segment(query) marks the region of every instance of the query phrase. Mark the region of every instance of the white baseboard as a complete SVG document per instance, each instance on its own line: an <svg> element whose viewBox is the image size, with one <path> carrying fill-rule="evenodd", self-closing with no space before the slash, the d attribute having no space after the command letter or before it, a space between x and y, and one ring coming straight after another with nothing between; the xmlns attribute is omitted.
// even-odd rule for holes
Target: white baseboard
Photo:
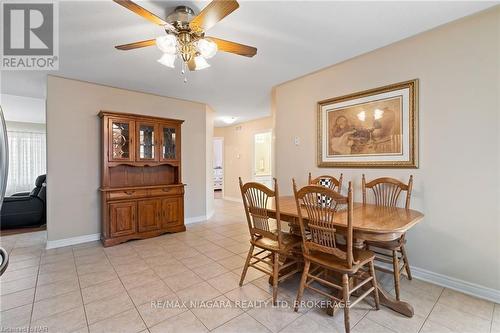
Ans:
<svg viewBox="0 0 500 333"><path fill-rule="evenodd" d="M462 280L437 273L413 266L409 266L411 267L412 276L420 280L428 282L473 296L497 303L500 303L500 290L490 288L473 283Z"/></svg>
<svg viewBox="0 0 500 333"><path fill-rule="evenodd" d="M234 202L242 203L243 202L241 198L230 197L228 196L224 196L223 199L226 200Z"/></svg>
<svg viewBox="0 0 500 333"><path fill-rule="evenodd" d="M205 221L211 218L214 214L215 213L214 210L213 210L204 215L187 218L185 220L185 224L189 224L201 222Z"/></svg>
<svg viewBox="0 0 500 333"><path fill-rule="evenodd" d="M93 234L62 239L58 240L51 240L53 241L48 240L46 245L46 249L51 249L68 246L84 243L89 242L96 241L100 239L100 233L96 233L98 234Z"/></svg>
<svg viewBox="0 0 500 333"><path fill-rule="evenodd" d="M58 240L47 241L46 249L52 249L79 244L89 242L100 240L100 233L96 233L98 234L93 234L62 239ZM205 221L211 218L215 214L214 209L206 215L198 216L185 219L185 224L189 224L194 223Z"/></svg>
<svg viewBox="0 0 500 333"><path fill-rule="evenodd" d="M410 266L413 278L424 281L466 294L483 299L497 303L500 303L500 290L494 289L451 277L414 266ZM387 264L377 262L377 265L392 269L392 266Z"/></svg>

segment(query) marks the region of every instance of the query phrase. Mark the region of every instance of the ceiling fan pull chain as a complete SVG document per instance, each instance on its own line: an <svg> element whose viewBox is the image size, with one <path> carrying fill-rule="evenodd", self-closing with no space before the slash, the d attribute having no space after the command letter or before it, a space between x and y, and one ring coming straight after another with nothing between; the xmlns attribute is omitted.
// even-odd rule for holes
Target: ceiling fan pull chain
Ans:
<svg viewBox="0 0 500 333"><path fill-rule="evenodd" d="M183 60L182 62L182 66L181 73L184 77L183 82L186 83L187 83L187 77L186 64Z"/></svg>

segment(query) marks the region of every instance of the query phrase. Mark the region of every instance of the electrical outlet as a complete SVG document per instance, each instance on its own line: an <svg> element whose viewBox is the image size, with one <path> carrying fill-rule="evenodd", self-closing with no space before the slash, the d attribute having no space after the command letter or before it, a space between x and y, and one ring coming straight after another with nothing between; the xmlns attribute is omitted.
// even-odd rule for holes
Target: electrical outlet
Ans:
<svg viewBox="0 0 500 333"><path fill-rule="evenodd" d="M294 136L294 144L297 146L301 145L300 144L300 137L296 136L295 138Z"/></svg>

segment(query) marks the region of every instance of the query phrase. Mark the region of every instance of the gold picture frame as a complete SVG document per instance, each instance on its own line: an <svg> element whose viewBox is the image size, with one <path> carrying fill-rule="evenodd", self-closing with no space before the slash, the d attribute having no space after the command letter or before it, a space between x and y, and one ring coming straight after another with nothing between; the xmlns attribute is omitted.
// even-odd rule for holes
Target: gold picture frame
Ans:
<svg viewBox="0 0 500 333"><path fill-rule="evenodd" d="M415 79L325 100L318 102L317 119L317 167L340 168L418 168L418 79Z"/></svg>

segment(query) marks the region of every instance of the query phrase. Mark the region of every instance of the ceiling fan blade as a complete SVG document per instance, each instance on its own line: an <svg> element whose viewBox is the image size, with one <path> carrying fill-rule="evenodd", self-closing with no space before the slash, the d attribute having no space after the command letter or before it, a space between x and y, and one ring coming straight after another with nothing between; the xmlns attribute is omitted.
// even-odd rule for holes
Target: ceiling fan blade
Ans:
<svg viewBox="0 0 500 333"><path fill-rule="evenodd" d="M211 40L217 44L219 51L222 51L236 54L248 57L253 57L257 52L257 48L250 46L229 41L213 37L207 36L207 38Z"/></svg>
<svg viewBox="0 0 500 333"><path fill-rule="evenodd" d="M130 10L146 19L151 22L165 27L167 29L172 31L176 31L175 27L161 18L142 7L132 1L128 0L112 0L122 6Z"/></svg>
<svg viewBox="0 0 500 333"><path fill-rule="evenodd" d="M154 39L149 39L151 40L146 40L132 43L121 45L115 46L116 49L123 50L129 50L134 49L151 46L156 45L156 40Z"/></svg>
<svg viewBox="0 0 500 333"><path fill-rule="evenodd" d="M187 64L188 65L188 69L191 71L195 71L196 69L196 63L194 57L191 57L191 58Z"/></svg>
<svg viewBox="0 0 500 333"><path fill-rule="evenodd" d="M240 6L236 0L214 0L206 6L189 24L192 30L201 30L205 31L211 28L218 22L238 8Z"/></svg>

